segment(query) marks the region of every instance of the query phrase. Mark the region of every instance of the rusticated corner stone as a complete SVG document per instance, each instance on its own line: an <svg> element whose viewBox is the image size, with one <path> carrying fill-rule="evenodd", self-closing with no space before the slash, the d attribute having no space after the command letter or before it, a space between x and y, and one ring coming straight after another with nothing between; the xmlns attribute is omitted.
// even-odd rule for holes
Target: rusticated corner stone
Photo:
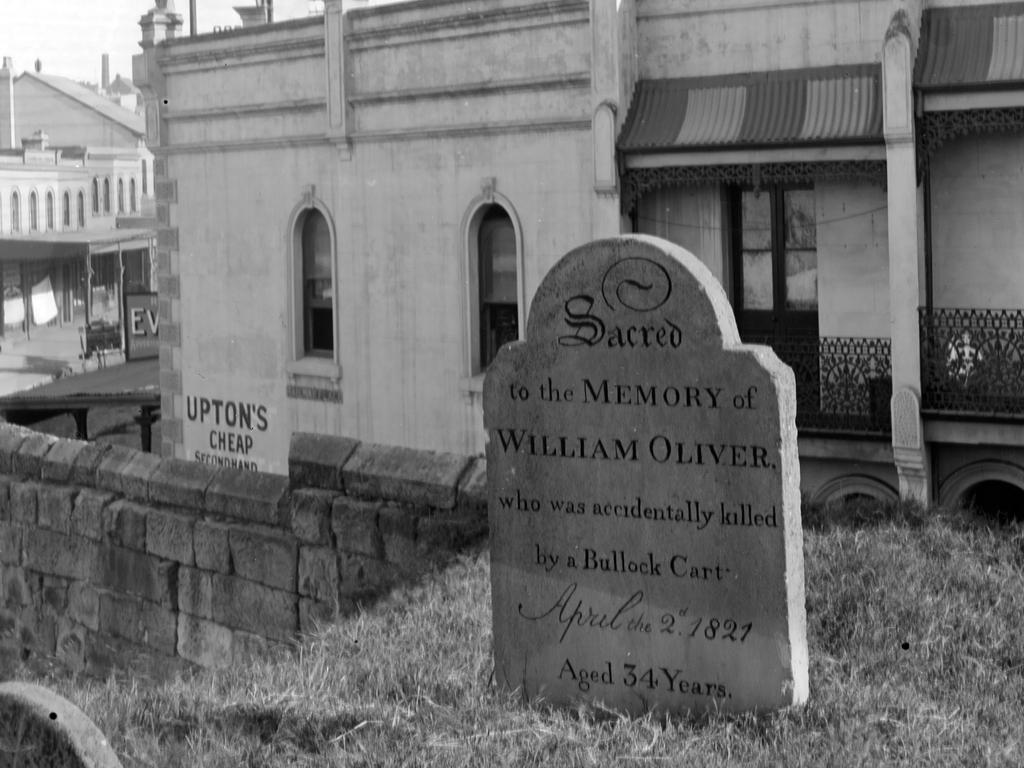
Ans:
<svg viewBox="0 0 1024 768"><path fill-rule="evenodd" d="M273 525L286 524L287 510L286 506L289 478L278 475L224 467L217 474L206 490L205 505L207 511L247 521Z"/></svg>
<svg viewBox="0 0 1024 768"><path fill-rule="evenodd" d="M12 474L13 457L17 452L22 443L31 436L38 434L26 428L6 423L0 423L0 472L7 474Z"/></svg>
<svg viewBox="0 0 1024 768"><path fill-rule="evenodd" d="M41 475L41 468L43 460L54 444L59 443L59 438L48 434L34 433L21 442L17 450L11 457L12 465L11 469L13 474L26 478L39 479Z"/></svg>
<svg viewBox="0 0 1024 768"><path fill-rule="evenodd" d="M342 473L346 491L349 495L367 498L379 498L426 507L450 509L455 506L457 484L470 460L467 456L448 453L425 451L401 447L362 443L343 466Z"/></svg>
<svg viewBox="0 0 1024 768"><path fill-rule="evenodd" d="M42 480L60 483L72 482L72 473L74 465L79 456L89 443L80 440L62 439L55 442L41 460L40 475Z"/></svg>
<svg viewBox="0 0 1024 768"><path fill-rule="evenodd" d="M219 468L205 464L173 458L168 458L162 460L149 479L149 500L198 510L203 508L206 491L218 473Z"/></svg>
<svg viewBox="0 0 1024 768"><path fill-rule="evenodd" d="M122 446L113 446L100 463L96 471L97 486L102 489L118 492L129 498L140 501L148 501L149 480L162 461L157 455L138 451Z"/></svg>
<svg viewBox="0 0 1024 768"><path fill-rule="evenodd" d="M289 478L293 486L345 491L341 469L360 443L356 439L308 433L293 433L289 450Z"/></svg>
<svg viewBox="0 0 1024 768"><path fill-rule="evenodd" d="M121 764L105 736L87 716L71 702L46 688L27 682L7 682L0 684L0 744L8 745L17 744L20 753L14 765L57 766L64 768L121 768Z"/></svg>

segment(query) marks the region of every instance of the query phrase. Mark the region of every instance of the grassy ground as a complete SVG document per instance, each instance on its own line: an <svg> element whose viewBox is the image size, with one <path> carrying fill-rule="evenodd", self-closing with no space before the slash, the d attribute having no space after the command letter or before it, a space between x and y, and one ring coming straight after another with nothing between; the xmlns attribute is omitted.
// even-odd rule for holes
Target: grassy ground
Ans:
<svg viewBox="0 0 1024 768"><path fill-rule="evenodd" d="M487 551L469 553L442 573L308 639L297 654L257 659L229 670L155 684L127 677L100 682L56 676L41 680L80 705L107 735L126 766L593 766L1017 766L1024 764L1024 649L1024 531L1018 527L995 527L965 514L865 507L837 515L807 509L804 518L811 695L807 706L764 716L713 716L698 720L627 719L600 710L550 711L525 705L491 687L489 578Z"/></svg>

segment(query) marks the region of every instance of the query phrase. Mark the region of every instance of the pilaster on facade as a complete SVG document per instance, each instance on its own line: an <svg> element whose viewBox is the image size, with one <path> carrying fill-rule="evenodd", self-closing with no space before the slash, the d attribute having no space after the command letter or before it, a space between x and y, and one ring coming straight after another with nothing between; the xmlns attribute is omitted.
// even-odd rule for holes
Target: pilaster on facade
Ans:
<svg viewBox="0 0 1024 768"><path fill-rule="evenodd" d="M882 59L883 107L883 131L886 148L890 314L893 398L892 403L894 459L900 480L900 495L929 503L931 496L930 464L925 443L920 438L923 432L919 403L921 387L919 307L921 299L919 208L912 86L914 54L909 17L901 9L893 17L884 42ZM896 429L897 417L902 427Z"/></svg>
<svg viewBox="0 0 1024 768"><path fill-rule="evenodd" d="M617 126L621 123L623 106L620 101L623 92L621 58L622 42L618 3L614 0L590 0L591 56L591 135L593 158L593 189L596 196L592 211L592 237L596 239L618 235L620 228L618 199L619 191L616 152Z"/></svg>
<svg viewBox="0 0 1024 768"><path fill-rule="evenodd" d="M352 125L352 108L349 98L349 86L350 70L346 40L348 25L342 2L326 4L324 16L324 26L327 102L327 137L336 145L340 160L348 160L351 156L351 145L350 132Z"/></svg>

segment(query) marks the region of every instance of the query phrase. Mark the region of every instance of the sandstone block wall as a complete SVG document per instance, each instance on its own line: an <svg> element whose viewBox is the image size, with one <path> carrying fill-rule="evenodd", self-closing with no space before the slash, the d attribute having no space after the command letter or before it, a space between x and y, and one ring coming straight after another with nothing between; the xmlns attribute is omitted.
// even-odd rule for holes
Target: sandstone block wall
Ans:
<svg viewBox="0 0 1024 768"><path fill-rule="evenodd" d="M319 623L353 611L398 581L430 569L486 531L486 473L482 459L361 443L343 438L296 433L290 444L288 477L167 459L125 448L60 439L0 423L0 654L39 653L54 655L74 669L101 674L116 666L160 673L188 663L219 667L274 643L287 643Z"/></svg>

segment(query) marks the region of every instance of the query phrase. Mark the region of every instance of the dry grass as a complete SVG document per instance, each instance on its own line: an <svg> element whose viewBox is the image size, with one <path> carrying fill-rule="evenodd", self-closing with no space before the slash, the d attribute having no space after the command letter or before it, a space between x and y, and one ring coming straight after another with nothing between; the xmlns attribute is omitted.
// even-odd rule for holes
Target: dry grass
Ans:
<svg viewBox="0 0 1024 768"><path fill-rule="evenodd" d="M471 553L419 586L399 591L377 606L310 637L297 654L256 659L249 664L161 684L146 684L127 676L120 680L50 679L47 683L80 705L108 736L126 766L595 766L1013 766L1024 765L1024 641L1019 627L1024 611L1024 534L1018 527L992 527L965 514L904 508L839 515L810 510L805 515L811 699L805 707L763 716L713 716L697 720L631 719L586 707L564 712L529 706L491 687L489 578L487 552Z"/></svg>

